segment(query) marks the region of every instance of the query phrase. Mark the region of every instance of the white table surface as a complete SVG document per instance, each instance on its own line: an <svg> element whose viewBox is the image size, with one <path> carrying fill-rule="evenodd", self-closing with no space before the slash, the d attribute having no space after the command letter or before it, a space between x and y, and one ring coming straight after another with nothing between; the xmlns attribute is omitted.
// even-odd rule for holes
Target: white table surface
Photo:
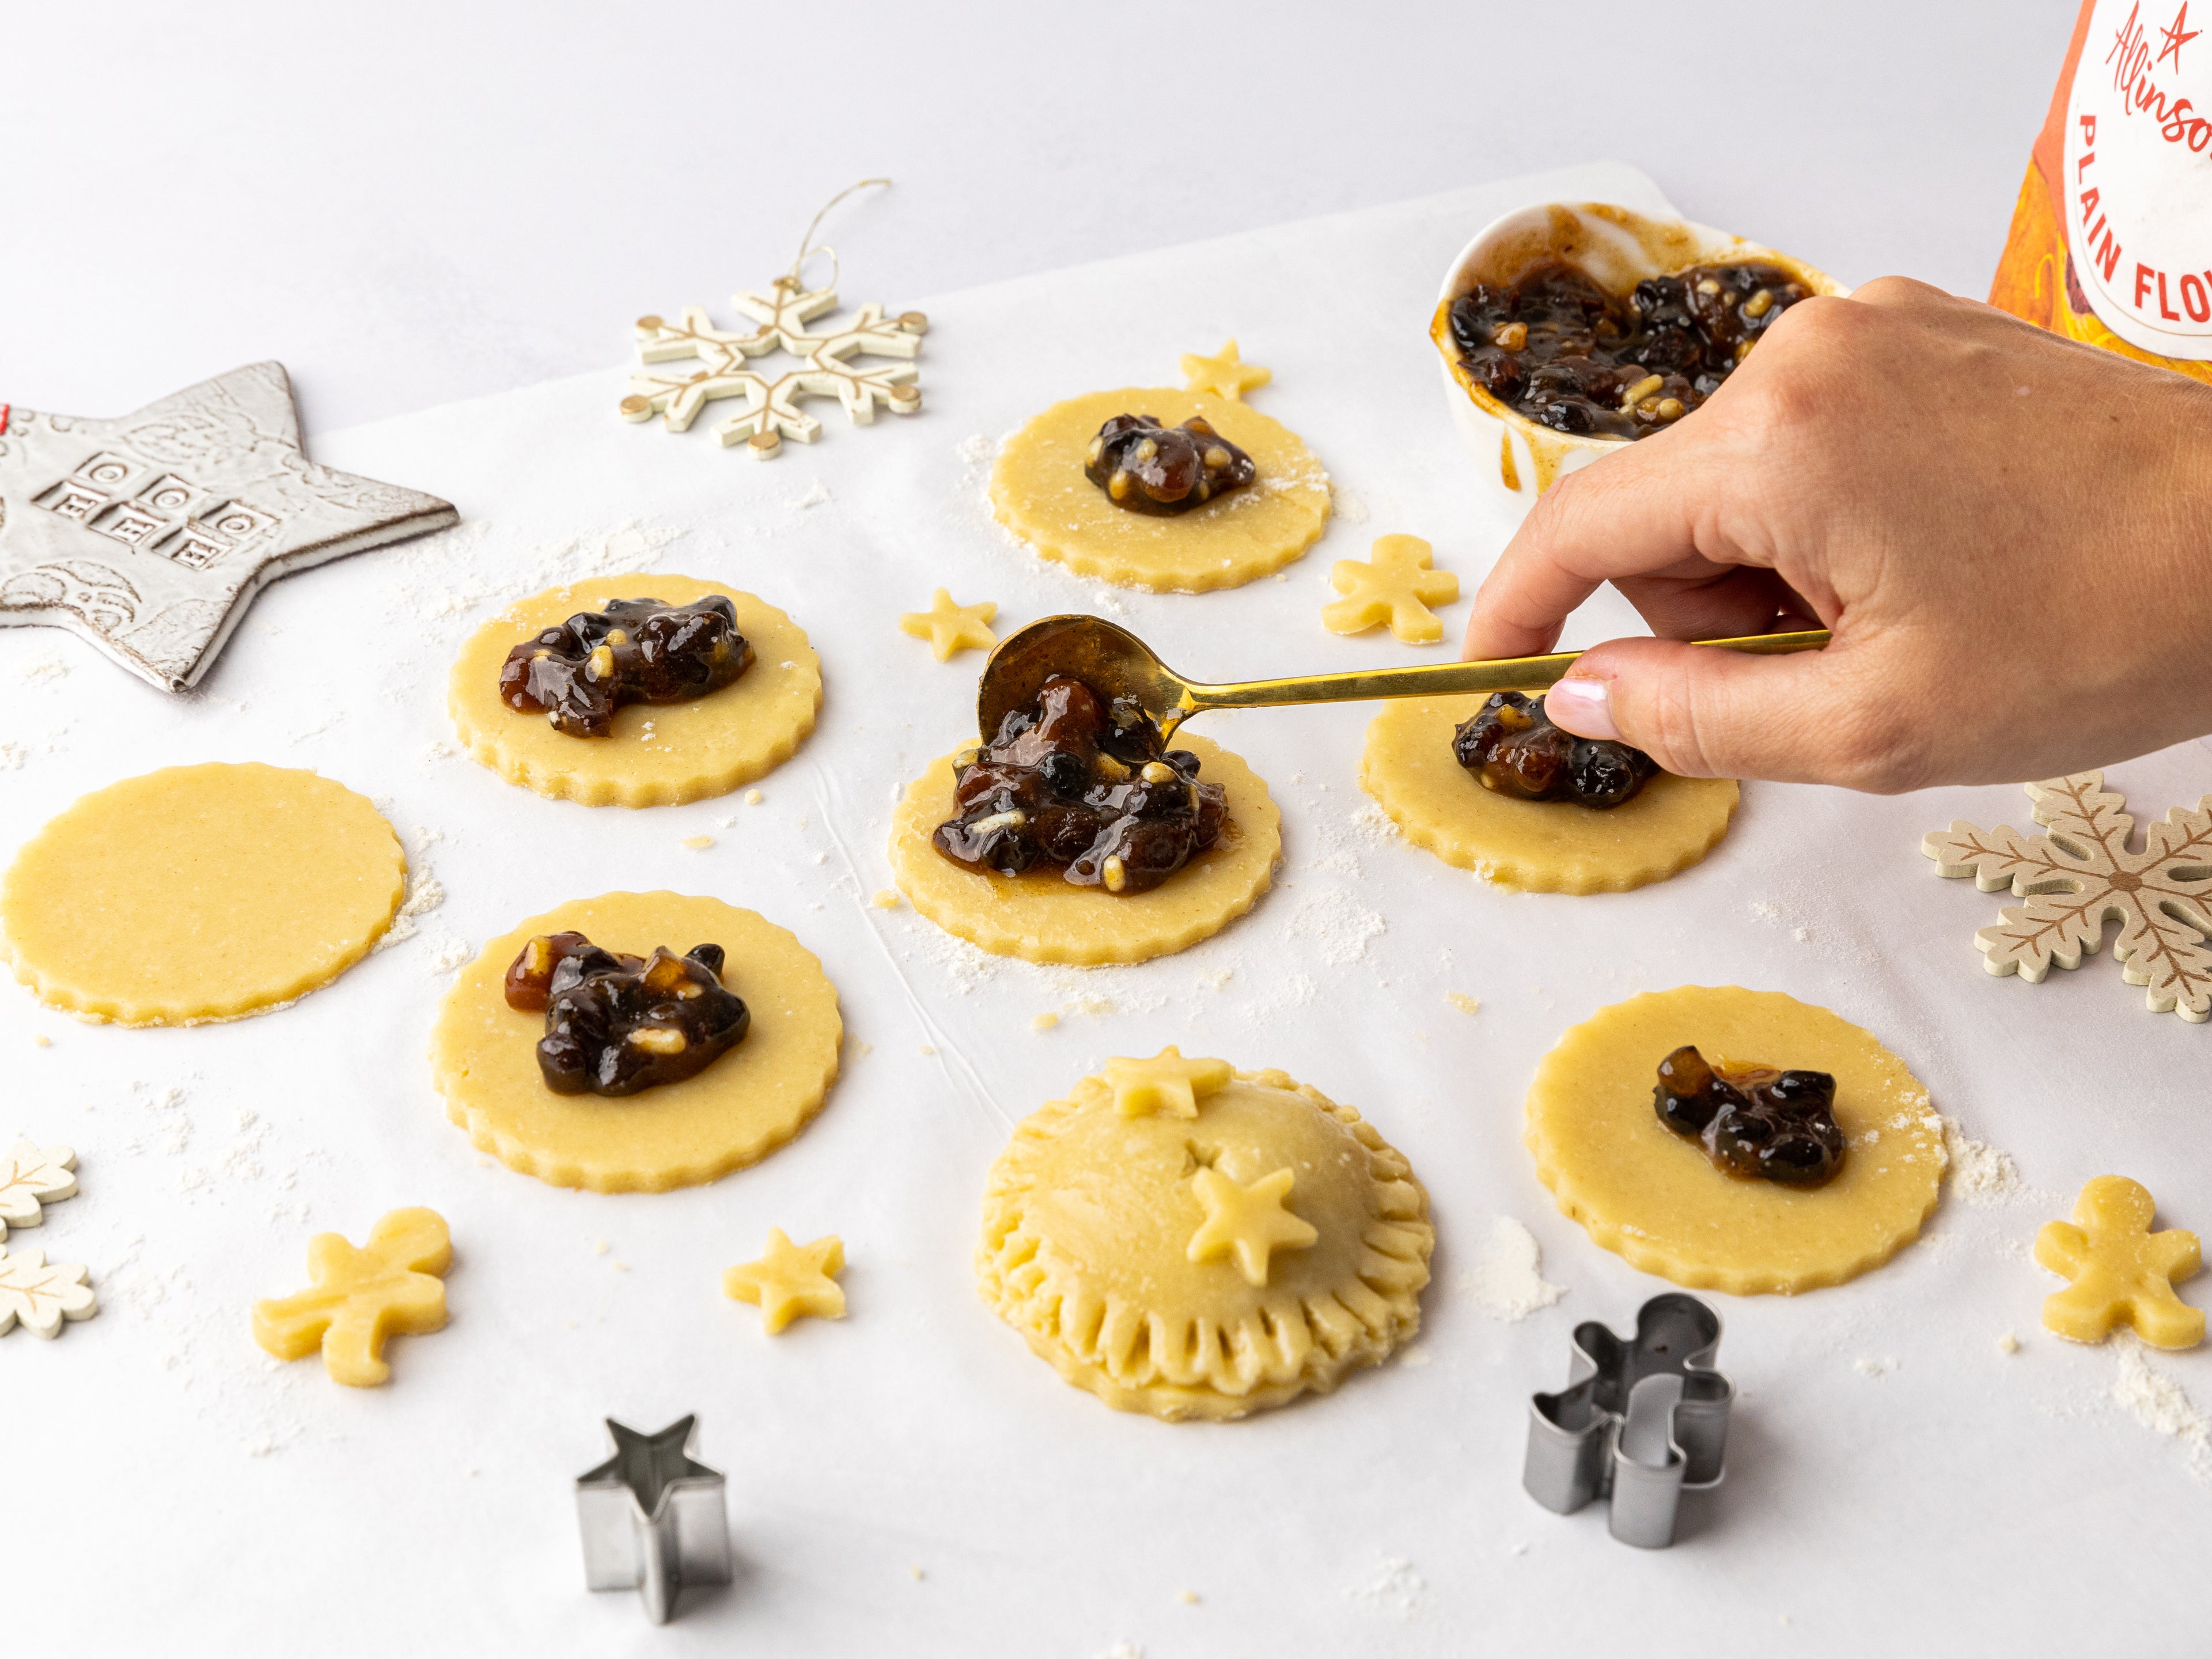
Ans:
<svg viewBox="0 0 2212 1659"><path fill-rule="evenodd" d="M2184 1223L2212 1219L2201 1106L2206 1030L2146 1012L2106 956L2039 987L1984 975L1970 940L2001 900L1936 878L1917 840L1954 817L2025 822L2017 790L1958 788L1892 799L1759 786L1708 862L1638 894L1585 899L1503 894L1362 824L1358 707L1217 717L1285 805L1286 863L1278 890L1215 941L1144 966L1081 974L982 959L913 915L873 908L893 789L961 735L976 659L939 668L893 624L937 583L1001 603L1003 622L1099 605L1212 674L1402 660L1406 647L1322 632L1328 564L1390 529L1423 532L1472 587L1510 524L1453 438L1424 330L1437 276L1473 228L1534 192L1661 203L1639 174L1601 167L933 298L921 415L827 434L770 465L613 418L620 368L328 434L323 459L454 498L465 527L278 583L195 699L155 694L57 633L0 632L0 683L27 758L0 778L0 849L87 788L167 762L256 757L314 767L380 799L448 897L409 939L281 1014L196 1031L87 1028L0 994L1 1129L77 1145L85 1190L17 1242L91 1265L104 1309L53 1343L0 1340L0 1414L13 1534L0 1601L11 1651L636 1652L1103 1656L1565 1654L1627 1646L1721 1654L2107 1650L2118 1620L2150 1652L2181 1652L2202 1617L2190 1568L2212 1498L2207 1447L2153 1432L2112 1398L2130 1350L2072 1348L2039 1334L2028 1241L2090 1174L2137 1174ZM1727 1481L1664 1554L1613 1545L1597 1513L1553 1517L1517 1487L1527 1394L1560 1380L1575 1322L1628 1322L1657 1289L1553 1211L1518 1139L1529 1072L1565 1025L1635 990L1690 981L1783 988L1875 1029L1972 1133L2011 1152L2033 1192L1995 1209L1947 1199L1924 1239L1858 1282L1798 1298L1724 1298L1723 1364L1743 1389ZM1334 1395L1231 1427L1159 1425L1066 1388L975 1299L969 1266L982 1174L1018 1117L1108 1057L1166 1043L1289 1070L1371 1115L1430 1185L1441 1239L1419 1346ZM481 1158L445 1120L421 1059L453 942L477 943L572 895L659 885L720 894L795 928L838 982L854 1046L823 1117L760 1167L687 1193L611 1197L555 1190ZM446 665L496 599L565 574L653 567L726 578L792 609L826 659L823 724L754 807L732 799L635 813L544 801L441 750ZM1165 375L1180 346L1237 331L1279 374L1261 404L1307 436L1347 495L1325 541L1282 580L1200 599L1109 593L1034 559L988 525L976 450L1060 394ZM601 1456L600 1416L652 1427L697 1411L704 1458L726 1470L741 1579L651 1632L631 1596L583 1593L568 1481ZM441 1210L457 1240L448 1329L395 1344L392 1385L354 1392L250 1345L249 1304L301 1283L307 1235L419 1202ZM775 1226L847 1239L851 1317L767 1339L717 1282ZM1518 1323L1486 1317L1466 1279L1499 1216L1531 1227L1565 1300ZM2146 812L2205 792L2212 767L2193 744L2117 769ZM2212 1403L2212 1352L2157 1358L2170 1384ZM1601 596L1573 637L1627 625ZM68 674L27 680L18 671L58 653ZM332 673L333 633L368 666Z"/></svg>
<svg viewBox="0 0 2212 1659"><path fill-rule="evenodd" d="M1789 250L1852 283L1896 270L1982 296L2075 12L2073 0L1806 0L1771 14L1665 14L1638 0L1581 0L1569 8L1442 1L1361 9L1313 0L1219 4L1148 38L1078 7L857 0L814 9L671 0L640 9L561 0L307 5L270 0L106 0L95 8L18 0L0 21L0 400L88 415L118 411L238 363L275 356L293 369L310 434L614 363L635 315L762 284L787 264L814 210L850 181L888 173L895 190L845 210L827 230L860 289L899 300L1608 156L1638 163L1691 216Z"/></svg>
<svg viewBox="0 0 2212 1659"><path fill-rule="evenodd" d="M1929 1238L1859 1285L1796 1302L1729 1303L1723 1362L1748 1390L1723 1494L1691 1510L1689 1536L1657 1557L1615 1548L1594 1515L1559 1521L1515 1486L1522 1398L1560 1375L1573 1322L1624 1324L1654 1283L1591 1248L1529 1177L1515 1125L1528 1068L1559 1029L1616 994L1690 978L1776 985L1861 1018L2049 1193L2110 1166L2189 1194L2209 1188L2196 1146L2203 1032L2142 1012L2107 958L2039 988L1984 979L1965 942L1997 901L1936 882L1910 850L1954 814L2025 822L2004 789L1867 802L1824 791L1755 792L1723 855L1640 896L1513 901L1347 824L1361 716L1250 717L1218 734L1243 749L1291 813L1285 887L1229 937L1127 987L1012 969L948 989L936 939L854 902L881 880L881 801L837 800L847 768L873 777L934 752L964 702L965 676L917 669L890 615L949 580L1018 619L1093 592L1030 566L982 529L953 445L1065 391L1150 374L1158 347L1067 340L1048 328L1064 286L936 301L921 421L851 433L767 469L604 419L640 311L718 306L787 262L818 204L850 180L889 173L890 192L851 204L830 226L854 298L921 296L1620 155L1641 163L1686 212L1802 253L1849 281L1895 269L1983 293L2075 9L2070 3L1791 7L1783 20L1663 21L1649 5L1218 8L1228 61L1121 45L1088 14L868 3L803 22L683 0L634 14L575 6L15 6L0 13L0 400L114 413L252 358L277 356L298 385L315 453L333 463L446 491L484 529L455 556L465 582L509 586L620 524L687 528L659 565L740 580L793 605L830 659L833 703L772 799L735 833L728 803L647 816L590 814L514 793L425 746L440 737L442 664L483 611L422 556L374 556L278 586L207 694L173 705L57 635L0 632L1 736L33 752L0 775L0 850L80 791L175 757L296 758L391 800L453 896L420 936L270 1020L190 1034L80 1028L1 995L0 1128L74 1139L87 1192L15 1242L94 1264L102 1316L52 1343L0 1343L10 1529L0 1647L179 1652L1575 1653L1625 1643L1720 1652L2191 1650L2207 1487L2109 1398L2119 1360L2039 1338L2025 1242L2060 1199L1989 1211L1947 1201ZM972 1300L964 1258L981 1174L1012 1116L1110 1053L1179 1039L1283 1065L1368 1109L1417 1158L1443 1235L1422 1352L1329 1400L1225 1431L1172 1431L1109 1414L1060 1386ZM859 1054L830 1110L763 1169L703 1191L652 1200L570 1196L483 1165L442 1120L416 1060L440 983L428 958L574 891L667 883L750 902L795 927L825 957ZM1424 349L1376 301L1387 362L1340 356L1289 318L1177 299L1176 348L1238 330L1285 374L1269 404L1312 439L1375 522L1340 524L1285 585L1213 601L1124 600L1191 661L1255 670L1384 656L1312 629L1328 560L1416 527L1472 580L1504 527L1464 487ZM665 1632L579 1587L567 1479L600 1454L595 1419L698 1412L730 1477L742 1580ZM398 1345L393 1388L357 1395L246 1342L244 1310L296 1282L307 1232L443 1206L454 1219L454 1325ZM854 1246L854 1318L775 1343L712 1286L769 1225L843 1229ZM1571 1295L1521 1325L1489 1322L1455 1288L1493 1216L1532 1225ZM312 629L367 614L374 642L399 655L394 696L313 684ZM1495 200L1474 193L1395 222L1403 307ZM1389 915L1365 954L1316 967L1314 1001L1267 973L1272 953L1310 959L1352 906ZM2207 787L2193 750L2119 770L2147 811ZM1322 395L1331 376L1371 374L1376 406L1411 423L1395 454ZM337 429L588 369L597 376L417 422ZM870 699L929 687L887 746ZM819 570L848 561L879 590L846 606ZM1146 174L1158 136L1189 136L1201 153ZM2206 1403L2202 1355L2155 1362ZM1112 997L1033 1038L1028 1012ZM29 686L15 667L58 651L74 667ZM1440 1004L1444 988L1483 998L1474 1022Z"/></svg>

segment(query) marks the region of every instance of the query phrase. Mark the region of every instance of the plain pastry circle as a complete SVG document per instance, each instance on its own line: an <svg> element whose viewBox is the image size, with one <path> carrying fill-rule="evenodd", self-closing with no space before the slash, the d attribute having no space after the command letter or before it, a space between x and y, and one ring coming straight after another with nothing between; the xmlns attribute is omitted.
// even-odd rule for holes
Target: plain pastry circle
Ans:
<svg viewBox="0 0 2212 1659"><path fill-rule="evenodd" d="M1121 1115L1106 1080L1091 1076L1020 1123L989 1174L976 1265L980 1295L1067 1380L1117 1407L1169 1419L1230 1419L1285 1403L1305 1391L1327 1392L1352 1369L1378 1364L1415 1334L1434 1237L1425 1194L1407 1161L1354 1111L1273 1070L1237 1073L1231 1085L1200 1098L1196 1118ZM1191 1184L1200 1158L1245 1187L1285 1167L1296 1174L1287 1207L1321 1235L1312 1246L1273 1253L1265 1285L1255 1287L1226 1259L1192 1264L1187 1248L1206 1217Z"/></svg>
<svg viewBox="0 0 2212 1659"><path fill-rule="evenodd" d="M1212 394L1164 388L1133 388L1080 395L1038 414L1004 442L993 468L988 493L995 517L1042 556L1089 577L1155 592L1193 592L1239 586L1288 565L1319 538L1330 513L1329 482L1319 463L1294 433L1243 404ZM1202 415L1221 434L1249 453L1258 471L1255 483L1177 515L1151 515L1116 506L1084 472L1090 443L1107 420L1123 413L1149 414L1168 426Z"/></svg>
<svg viewBox="0 0 2212 1659"><path fill-rule="evenodd" d="M406 861L394 830L364 798L310 771L253 763L177 766L122 781L79 799L21 848L0 884L0 953L43 1002L82 1017L132 1025L188 1024L264 1012L327 983L363 957L388 928L404 896Z"/></svg>
<svg viewBox="0 0 2212 1659"><path fill-rule="evenodd" d="M509 781L545 795L597 805L646 806L685 803L727 793L763 775L792 755L812 728L823 698L819 661L802 629L782 611L752 595L700 578L659 574L617 577L556 587L516 603L483 625L464 646L452 669L447 706L459 738L471 755ZM511 648L581 611L598 611L615 599L647 598L684 605L711 594L729 599L756 659L735 682L706 696L672 705L629 704L616 711L613 734L601 739L561 733L544 716L510 709L500 698L498 676Z"/></svg>
<svg viewBox="0 0 2212 1659"><path fill-rule="evenodd" d="M1540 1064L1527 1099L1525 1140L1560 1210L1635 1267L1685 1285L1744 1294L1798 1291L1843 1282L1881 1264L1915 1237L1936 1203L1946 1159L1942 1128L1923 1085L1871 1035L1826 1010L1779 994L1730 988L1683 987L1615 1003L1567 1031ZM1686 1043L1712 1059L1831 1072L1837 1080L1834 1115L1850 1145L1840 1172L1823 1187L1802 1190L1722 1174L1698 1144L1676 1135L1658 1120L1652 1097L1659 1061Z"/></svg>
<svg viewBox="0 0 2212 1659"><path fill-rule="evenodd" d="M1279 815L1262 781L1237 757L1205 738L1179 732L1175 744L1199 756L1200 780L1224 787L1229 825L1221 840L1149 891L1121 896L1066 882L1058 867L1039 866L1014 877L975 873L942 856L931 843L934 829L954 816L954 758L940 757L908 787L895 812L889 854L896 884L922 917L987 951L1032 962L1088 965L1142 961L1186 949L1212 935L1249 909L1268 886L1280 852Z"/></svg>
<svg viewBox="0 0 2212 1659"><path fill-rule="evenodd" d="M759 1160L792 1138L822 1106L836 1073L842 1030L836 994L817 958L785 929L717 899L661 892L615 893L565 904L487 944L445 997L431 1040L434 1078L454 1122L466 1128L475 1145L513 1168L556 1185L607 1191L658 1191L707 1182ZM751 1021L744 1041L691 1078L622 1098L557 1095L544 1085L534 1056L544 1016L511 1009L504 1000L503 973L531 938L572 928L611 951L647 957L659 945L681 953L705 942L725 947L724 983L746 1001Z"/></svg>
<svg viewBox="0 0 2212 1659"><path fill-rule="evenodd" d="M1567 802L1529 802L1491 792L1456 762L1451 747L1454 731L1487 700L1479 695L1391 701L1369 727L1361 767L1360 782L1411 841L1456 867L1470 870L1495 884L1520 890L1581 894L1626 890L1666 878L1702 860L1725 834L1739 802L1739 787L1734 780L1685 778L1662 772L1621 806L1601 811Z"/></svg>

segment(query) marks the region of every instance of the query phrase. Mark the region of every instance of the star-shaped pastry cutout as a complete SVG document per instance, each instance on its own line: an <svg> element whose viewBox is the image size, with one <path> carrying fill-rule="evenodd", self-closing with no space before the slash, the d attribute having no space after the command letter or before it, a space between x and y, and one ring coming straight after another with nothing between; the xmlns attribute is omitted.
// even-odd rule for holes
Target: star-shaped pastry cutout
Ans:
<svg viewBox="0 0 2212 1659"><path fill-rule="evenodd" d="M1320 1237L1316 1228L1288 1210L1285 1204L1295 1182L1294 1170L1284 1167L1244 1188L1214 1167L1200 1167L1193 1179L1194 1191L1205 1210L1205 1220L1188 1244L1186 1257L1194 1264L1231 1255L1247 1283L1256 1287L1267 1284L1272 1251L1310 1247Z"/></svg>
<svg viewBox="0 0 2212 1659"><path fill-rule="evenodd" d="M994 602L986 601L965 606L954 604L946 588L937 588L927 611L902 614L898 624L904 634L929 640L937 661L943 662L966 648L991 649L998 641L988 624L995 617L997 607Z"/></svg>
<svg viewBox="0 0 2212 1659"><path fill-rule="evenodd" d="M726 1269L722 1285L727 1297L760 1306L766 1333L779 1334L798 1317L841 1318L845 1313L845 1295L834 1279L844 1267L844 1251L840 1237L830 1234L804 1246L795 1246L781 1228L771 1228L766 1254L760 1260Z"/></svg>
<svg viewBox="0 0 2212 1659"><path fill-rule="evenodd" d="M1265 367L1242 362L1237 340L1231 337L1216 356L1185 353L1180 359L1181 370L1188 378L1187 391L1211 392L1241 403L1244 392L1267 386L1272 380L1272 371Z"/></svg>
<svg viewBox="0 0 2212 1659"><path fill-rule="evenodd" d="M1169 1045L1152 1059L1110 1058L1105 1073L1116 1109L1126 1118L1159 1113L1179 1118L1195 1118L1200 1099L1226 1086L1233 1075L1228 1062L1214 1058L1182 1058L1176 1045Z"/></svg>
<svg viewBox="0 0 2212 1659"><path fill-rule="evenodd" d="M1457 600L1460 585L1455 574L1431 569L1431 547L1425 539L1408 535L1388 535L1374 542L1370 562L1346 560L1335 562L1331 572L1332 586L1345 597L1323 607L1323 625L1336 634L1357 634L1387 623L1396 639L1411 643L1433 643L1443 638L1443 623L1426 607Z"/></svg>
<svg viewBox="0 0 2212 1659"><path fill-rule="evenodd" d="M454 507L439 498L317 465L305 457L288 377L273 361L243 368L112 420L47 415L0 403L0 625L52 625L69 629L157 688L182 692L202 678L256 592L292 571L458 522Z"/></svg>
<svg viewBox="0 0 2212 1659"><path fill-rule="evenodd" d="M2129 1178L2106 1175L2087 1182L2077 1200L2073 1223L2051 1222L2039 1231L2033 1252L2039 1264L2074 1281L2068 1289L2046 1297L2042 1312L2045 1328L2071 1340L2101 1342L2116 1325L2131 1326L2143 1342L2172 1350L2194 1346L2204 1337L2205 1313L2177 1297L2172 1282L2195 1274L2202 1262L2197 1236L2179 1228L2149 1232L2156 1206L2149 1191Z"/></svg>

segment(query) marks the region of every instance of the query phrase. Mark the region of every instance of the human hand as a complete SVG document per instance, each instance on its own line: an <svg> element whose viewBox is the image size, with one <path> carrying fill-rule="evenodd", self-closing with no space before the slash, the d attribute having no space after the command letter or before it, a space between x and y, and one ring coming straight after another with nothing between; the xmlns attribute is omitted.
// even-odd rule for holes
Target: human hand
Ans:
<svg viewBox="0 0 2212 1659"><path fill-rule="evenodd" d="M1480 589L1465 638L1468 658L1526 655L1553 649L1567 615L1603 581L1613 582L1660 636L1596 645L1546 697L1553 720L1581 736L1625 739L1677 774L1827 782L1887 793L1942 782L2020 781L2102 765L2212 730L2212 387L2070 341L1906 278L1886 277L1844 297L1799 301L1694 416L1562 480L1541 498ZM1770 657L1697 648L1680 641L1819 625L1836 637L1820 652Z"/></svg>

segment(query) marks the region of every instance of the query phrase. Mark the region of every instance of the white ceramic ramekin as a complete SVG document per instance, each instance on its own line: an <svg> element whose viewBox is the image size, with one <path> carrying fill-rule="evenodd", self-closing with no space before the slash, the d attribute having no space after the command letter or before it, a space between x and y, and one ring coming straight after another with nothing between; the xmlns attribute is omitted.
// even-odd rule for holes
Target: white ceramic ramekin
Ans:
<svg viewBox="0 0 2212 1659"><path fill-rule="evenodd" d="M1447 273L1431 325L1454 419L1483 477L1523 512L1557 479L1634 441L1623 438L1570 434L1536 424L1494 398L1462 369L1449 326L1450 303L1479 283L1508 285L1534 264L1553 258L1579 265L1608 291L1626 295L1640 281L1705 263L1761 262L1779 266L1816 295L1838 295L1848 291L1824 273L1794 258L1709 227L1678 219L1657 219L1613 204L1552 203L1521 210L1494 221L1466 246Z"/></svg>

